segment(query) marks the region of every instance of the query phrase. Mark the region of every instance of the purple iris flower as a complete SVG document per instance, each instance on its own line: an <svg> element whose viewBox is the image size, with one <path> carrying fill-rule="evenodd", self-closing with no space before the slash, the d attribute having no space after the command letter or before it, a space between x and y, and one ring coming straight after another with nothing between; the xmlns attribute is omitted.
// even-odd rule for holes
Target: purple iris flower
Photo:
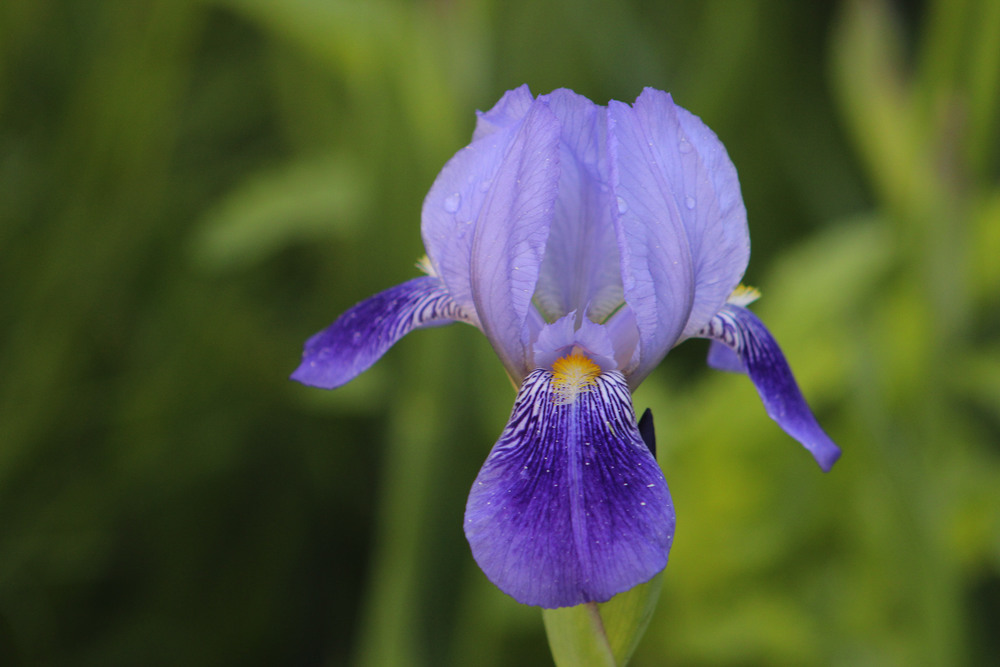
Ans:
<svg viewBox="0 0 1000 667"><path fill-rule="evenodd" d="M519 389L509 420L473 484L465 513L465 532L475 559L492 583L522 603L551 608L603 601L650 579L666 566L676 518L666 482L637 425L630 394L674 346L690 336L713 339L708 362L716 367L747 372L771 417L810 451L823 470L828 470L841 453L812 415L776 342L757 317L744 307L755 295L739 285L749 258L749 236L736 171L719 139L697 117L674 104L670 95L647 87L632 105L614 101L604 108L566 89L536 97L525 86L509 92L488 112L480 113L472 141L446 164L425 199L422 216L426 274L360 302L306 343L302 363L291 378L322 389L340 386L368 368L394 343L414 328L456 321L471 323L484 333Z"/></svg>

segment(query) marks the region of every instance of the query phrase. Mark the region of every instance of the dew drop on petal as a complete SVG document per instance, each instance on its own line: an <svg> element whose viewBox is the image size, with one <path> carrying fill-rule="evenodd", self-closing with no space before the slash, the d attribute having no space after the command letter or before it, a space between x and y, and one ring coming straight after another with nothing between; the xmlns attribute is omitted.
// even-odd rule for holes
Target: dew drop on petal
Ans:
<svg viewBox="0 0 1000 667"><path fill-rule="evenodd" d="M622 197L618 196L617 199L617 207L619 214L623 214L627 212L628 208L628 204Z"/></svg>
<svg viewBox="0 0 1000 667"><path fill-rule="evenodd" d="M693 149L692 145L685 136L681 136L679 142L678 146L678 150L683 154L690 153Z"/></svg>
<svg viewBox="0 0 1000 667"><path fill-rule="evenodd" d="M457 192L444 199L443 206L444 210L448 213L454 213L458 211L461 203L461 194Z"/></svg>
<svg viewBox="0 0 1000 667"><path fill-rule="evenodd" d="M685 199L685 206L690 210L694 210L696 203L694 198L688 195Z"/></svg>
<svg viewBox="0 0 1000 667"><path fill-rule="evenodd" d="M479 190L484 193L488 191L492 184L492 180L484 180L479 183Z"/></svg>

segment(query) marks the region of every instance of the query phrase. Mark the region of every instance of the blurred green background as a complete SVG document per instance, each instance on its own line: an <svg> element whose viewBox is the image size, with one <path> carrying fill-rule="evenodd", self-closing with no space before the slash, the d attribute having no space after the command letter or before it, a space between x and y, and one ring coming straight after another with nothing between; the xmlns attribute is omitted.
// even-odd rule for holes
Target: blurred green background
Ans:
<svg viewBox="0 0 1000 667"><path fill-rule="evenodd" d="M633 665L990 665L1000 650L1000 4L994 0L796 2L604 0L381 0L6 0L0 4L0 665L544 665L550 662L538 609L520 606L489 585L470 557L461 529L467 489L507 418L514 394L483 336L463 325L412 334L360 379L332 393L289 383L304 340L356 301L417 274L420 205L439 168L471 137L475 109L487 109L508 89L527 82L536 94L567 86L599 102L634 99L645 85L667 90L720 134L739 170L755 248L747 279L765 293L756 308L783 346L807 397L845 455L828 476L768 418L747 379L705 369L702 341L678 347L636 394L636 406L656 414L660 455L680 520L659 607Z"/></svg>

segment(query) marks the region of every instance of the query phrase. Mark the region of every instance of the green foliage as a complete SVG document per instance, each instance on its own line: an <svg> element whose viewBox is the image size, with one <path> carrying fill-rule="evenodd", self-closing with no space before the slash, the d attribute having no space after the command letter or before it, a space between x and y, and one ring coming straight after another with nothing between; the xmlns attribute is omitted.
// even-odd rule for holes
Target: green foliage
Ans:
<svg viewBox="0 0 1000 667"><path fill-rule="evenodd" d="M469 139L476 109L488 108L505 89L527 82L537 94L564 85L600 101L633 99L645 84L670 91L721 135L740 171L755 250L747 280L764 291L757 310L783 345L805 393L845 455L827 476L766 417L749 381L703 368L703 345L678 347L635 396L656 414L659 455L676 504L678 529L656 612L629 665L694 664L954 665L987 663L1000 649L1000 343L1000 2L934 0L906 13L886 0L804 3L428 0L156 0L140 3L76 0L6 0L0 14L0 665L551 665L540 612L516 604L489 584L472 562L460 528L467 490L508 414L514 393L484 338L462 325L412 334L360 379L330 394L288 382L304 340L358 300L416 274L421 200L444 161Z"/></svg>

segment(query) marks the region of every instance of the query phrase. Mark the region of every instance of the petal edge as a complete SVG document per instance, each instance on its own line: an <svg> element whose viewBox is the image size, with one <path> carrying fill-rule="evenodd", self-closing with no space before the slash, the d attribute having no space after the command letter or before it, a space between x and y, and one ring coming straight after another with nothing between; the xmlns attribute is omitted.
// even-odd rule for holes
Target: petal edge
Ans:
<svg viewBox="0 0 1000 667"><path fill-rule="evenodd" d="M507 425L473 484L466 510L465 531L475 559L491 582L523 604L554 608L606 600L652 578L666 566L676 519L667 486L659 467L640 435L625 378L616 371L602 374L590 391L582 392L573 403L558 403L553 394L550 371L537 369L524 380Z"/></svg>
<svg viewBox="0 0 1000 667"><path fill-rule="evenodd" d="M757 390L768 414L787 433L803 445L812 455L824 472L829 471L841 454L840 450L819 425L801 392L778 344L757 316L747 309L733 304L726 304L700 332L699 336L711 339L730 348L738 357ZM721 362L718 357L714 360L724 369L733 370L732 358L723 356Z"/></svg>
<svg viewBox="0 0 1000 667"><path fill-rule="evenodd" d="M455 321L468 321L468 317L453 301L441 281L436 277L422 276L385 290L357 304L342 314L333 324L309 338L305 344L301 363L290 378L304 384L326 389L333 389L346 383L370 367L396 342L406 334L416 328Z"/></svg>

